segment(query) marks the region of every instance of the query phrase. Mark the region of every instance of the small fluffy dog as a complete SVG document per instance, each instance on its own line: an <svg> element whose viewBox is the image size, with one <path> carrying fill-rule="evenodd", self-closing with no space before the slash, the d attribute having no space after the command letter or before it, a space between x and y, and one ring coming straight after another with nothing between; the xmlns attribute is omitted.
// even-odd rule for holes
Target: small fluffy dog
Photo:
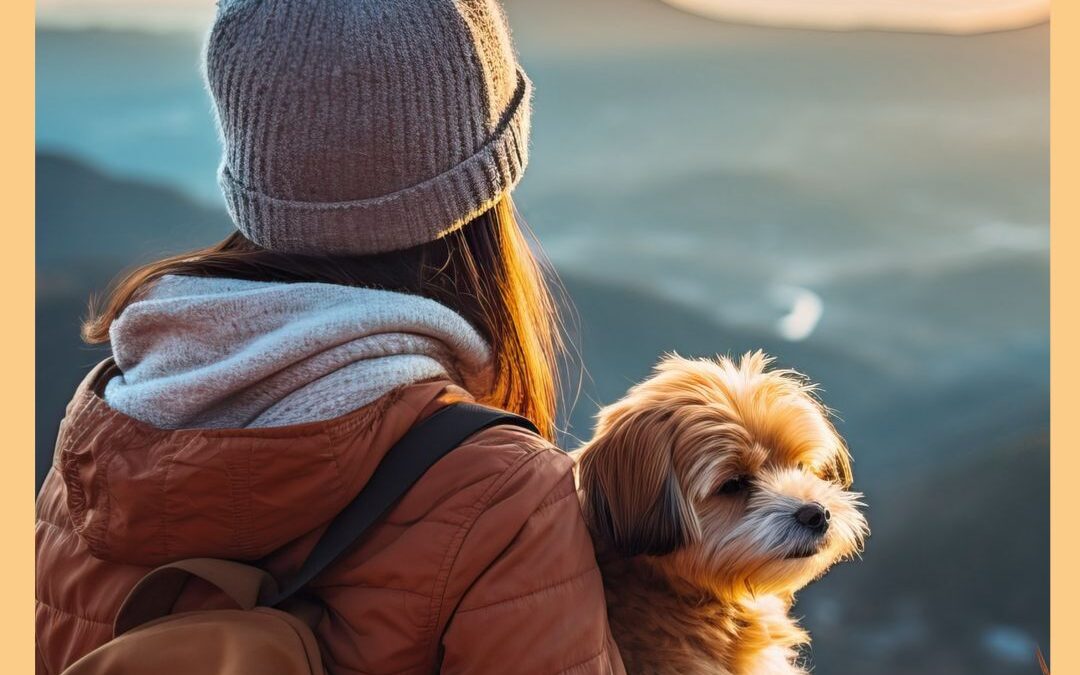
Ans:
<svg viewBox="0 0 1080 675"><path fill-rule="evenodd" d="M823 574L833 564L858 552L868 531L858 494L847 490L852 481L848 451L806 379L791 370L768 370L772 359L757 351L740 359L689 360L675 356L664 358L651 378L634 386L625 398L601 410L594 438L576 453L583 510L597 546L614 636L630 675L793 675L807 672L799 665L798 648L810 638L788 614L796 591Z"/></svg>

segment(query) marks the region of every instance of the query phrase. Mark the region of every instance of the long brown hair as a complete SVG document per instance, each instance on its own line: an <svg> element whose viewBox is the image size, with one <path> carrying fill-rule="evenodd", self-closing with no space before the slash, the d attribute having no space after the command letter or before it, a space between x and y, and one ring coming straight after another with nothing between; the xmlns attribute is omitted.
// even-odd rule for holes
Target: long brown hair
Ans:
<svg viewBox="0 0 1080 675"><path fill-rule="evenodd" d="M179 275L287 282L320 282L385 289L427 297L460 312L488 341L494 354L495 383L491 392L473 392L481 401L530 418L549 440L554 440L558 394L558 359L564 345L558 312L544 275L552 272L533 251L508 196L462 228L435 241L398 252L366 256L314 256L276 253L259 247L236 232L216 245L156 261L136 268L115 281L104 303L91 303L90 315L82 326L83 339L92 344L108 342L110 327L123 310L156 280L165 275Z"/></svg>

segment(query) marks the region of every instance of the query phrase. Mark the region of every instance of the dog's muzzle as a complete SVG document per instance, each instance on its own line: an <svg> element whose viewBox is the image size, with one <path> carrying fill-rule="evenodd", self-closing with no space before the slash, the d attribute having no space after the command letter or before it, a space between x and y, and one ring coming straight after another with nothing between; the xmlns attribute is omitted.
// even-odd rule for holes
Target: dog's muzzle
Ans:
<svg viewBox="0 0 1080 675"><path fill-rule="evenodd" d="M807 540L802 542L784 557L787 559L796 559L810 557L819 552L824 536L828 531L831 518L831 514L828 509L818 502L811 502L801 506L793 514L793 518L797 522L799 530Z"/></svg>

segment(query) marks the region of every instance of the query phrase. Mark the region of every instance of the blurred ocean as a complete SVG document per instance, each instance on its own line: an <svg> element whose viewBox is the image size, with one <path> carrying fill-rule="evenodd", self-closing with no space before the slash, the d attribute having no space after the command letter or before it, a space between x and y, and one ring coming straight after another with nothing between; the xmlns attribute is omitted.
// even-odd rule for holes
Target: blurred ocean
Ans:
<svg viewBox="0 0 1080 675"><path fill-rule="evenodd" d="M537 88L532 166L517 195L519 206L562 276L579 310L583 359L590 377L568 422L570 434L587 437L595 401L610 401L644 373L664 349L695 355L765 347L822 383L855 455L857 486L867 492L874 533L862 563L844 566L808 590L799 606L816 641L811 657L821 673L1036 673L1034 645L1048 646L1048 266L1048 28L1042 27L971 37L862 32L834 33L730 26L696 18L649 0L508 2L519 50ZM38 33L39 463L44 470L65 398L98 353L79 348L75 326L89 292L132 261L209 242L228 231L214 179L219 150L199 67L201 35L190 32L40 28Z"/></svg>

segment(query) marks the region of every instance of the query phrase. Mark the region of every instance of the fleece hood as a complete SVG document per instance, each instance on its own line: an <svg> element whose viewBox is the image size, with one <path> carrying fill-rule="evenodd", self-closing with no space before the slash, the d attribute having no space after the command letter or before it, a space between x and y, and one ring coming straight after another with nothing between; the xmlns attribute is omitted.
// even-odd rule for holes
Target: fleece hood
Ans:
<svg viewBox="0 0 1080 675"><path fill-rule="evenodd" d="M448 307L418 295L324 283L288 283L191 276L166 275L127 307L109 329L112 352L121 373L106 384L103 396L111 407L153 426L170 429L193 427L236 428L281 426L331 419L366 405L403 386L437 378L452 380L474 394L488 391L493 373L489 346L466 319Z"/></svg>

